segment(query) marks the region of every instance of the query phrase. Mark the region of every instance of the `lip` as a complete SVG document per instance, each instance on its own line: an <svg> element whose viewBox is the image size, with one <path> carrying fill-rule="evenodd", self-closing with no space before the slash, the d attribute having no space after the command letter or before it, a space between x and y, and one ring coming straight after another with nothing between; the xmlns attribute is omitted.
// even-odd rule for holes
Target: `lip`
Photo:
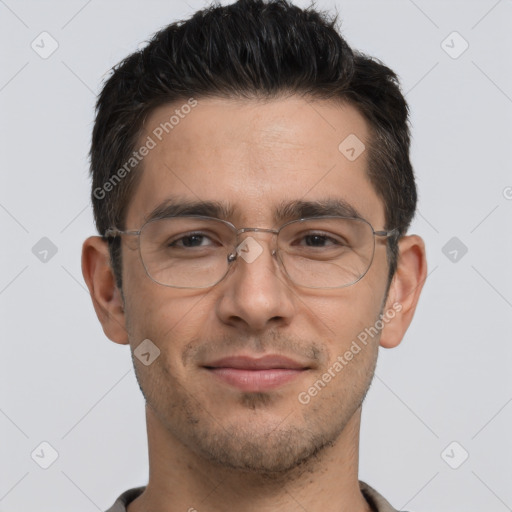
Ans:
<svg viewBox="0 0 512 512"><path fill-rule="evenodd" d="M307 369L308 366L299 362L284 356L278 355L268 355L258 358L247 356L238 355L223 358L203 365L204 367L211 368L230 368L246 370L258 370L281 369L287 369L298 370Z"/></svg>
<svg viewBox="0 0 512 512"><path fill-rule="evenodd" d="M210 374L220 381L244 391L251 392L255 392L273 389L283 385L293 380L309 369L309 367L301 363L280 355L269 355L259 358L254 358L246 356L234 356L223 358L202 366L208 370Z"/></svg>

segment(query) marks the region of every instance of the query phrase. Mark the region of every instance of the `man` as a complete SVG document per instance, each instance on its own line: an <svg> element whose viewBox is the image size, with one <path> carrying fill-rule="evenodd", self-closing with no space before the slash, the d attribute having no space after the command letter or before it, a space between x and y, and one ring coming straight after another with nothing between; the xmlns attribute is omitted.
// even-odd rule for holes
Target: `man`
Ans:
<svg viewBox="0 0 512 512"><path fill-rule="evenodd" d="M406 233L416 207L416 190L410 160L406 104L394 73L382 64L353 51L335 30L335 21L311 8L303 10L285 1L241 0L229 6L214 6L196 13L190 20L172 24L156 34L149 44L117 65L99 96L91 149L92 197L99 236L86 239L83 248L83 273L105 333L113 342L130 345L136 375L146 403L150 474L147 486L128 490L112 505L111 512L231 511L386 512L396 510L374 489L358 479L358 453L361 407L373 377L379 347L397 347L411 322L427 272L423 239Z"/></svg>

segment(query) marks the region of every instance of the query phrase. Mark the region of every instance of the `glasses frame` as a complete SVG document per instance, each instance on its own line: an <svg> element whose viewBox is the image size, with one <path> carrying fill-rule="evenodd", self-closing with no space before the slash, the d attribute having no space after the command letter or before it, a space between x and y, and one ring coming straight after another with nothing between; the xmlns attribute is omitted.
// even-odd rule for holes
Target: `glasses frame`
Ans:
<svg viewBox="0 0 512 512"><path fill-rule="evenodd" d="M400 233L397 227L390 230L375 230L369 221L361 217L351 216L322 216L306 217L289 221L282 225L277 229L268 228L250 227L237 228L234 224L226 220L210 216L196 215L186 215L184 216L167 216L157 217L149 220L144 223L139 230L122 230L115 227L108 228L102 238L107 239L116 238L124 235L138 237L138 247L139 257L143 266L147 276L154 282L162 286L183 289L204 289L213 287L226 278L232 268L231 264L238 259L238 254L236 250L240 244L238 240L239 235L248 232L270 233L276 236L276 245L277 249L272 250L271 255L274 256L278 255L277 259L289 280L296 286L311 289L339 289L354 285L362 279L368 272L372 265L375 253L375 238L378 237L387 239L394 237ZM283 260L280 254L278 254L279 247L277 243L277 238L280 232L288 225L312 220L321 220L323 219L336 219L357 220L366 223L371 229L373 237L373 243L372 254L369 265L364 273L355 281L336 287L314 287L302 285L297 283L290 277ZM234 251L229 253L227 257L228 266L223 276L214 283L203 287L190 287L170 285L162 283L153 278L149 272L143 259L141 249L140 236L146 225L164 219L174 219L176 218L191 218L216 221L227 225L234 233L236 243Z"/></svg>

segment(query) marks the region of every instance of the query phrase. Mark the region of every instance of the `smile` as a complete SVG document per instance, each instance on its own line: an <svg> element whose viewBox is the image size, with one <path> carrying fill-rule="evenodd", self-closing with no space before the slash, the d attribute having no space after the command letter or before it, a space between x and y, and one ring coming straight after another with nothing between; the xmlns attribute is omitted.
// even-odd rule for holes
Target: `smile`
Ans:
<svg viewBox="0 0 512 512"><path fill-rule="evenodd" d="M274 389L287 383L296 378L310 368L302 363L293 360L279 355L268 355L260 358L256 358L244 356L234 356L221 359L204 365L203 367L209 371L215 378L222 382L235 387L243 391L254 392L269 390Z"/></svg>
<svg viewBox="0 0 512 512"><path fill-rule="evenodd" d="M255 370L232 368L206 368L216 379L247 392L255 392L273 389L283 385L293 380L303 373L307 369L292 369L278 368Z"/></svg>

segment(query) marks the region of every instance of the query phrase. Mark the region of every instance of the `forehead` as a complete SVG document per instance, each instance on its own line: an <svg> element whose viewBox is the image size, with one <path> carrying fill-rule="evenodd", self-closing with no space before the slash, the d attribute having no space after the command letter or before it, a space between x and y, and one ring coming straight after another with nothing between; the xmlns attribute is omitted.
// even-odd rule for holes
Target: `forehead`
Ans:
<svg viewBox="0 0 512 512"><path fill-rule="evenodd" d="M293 96L265 101L210 98L179 102L158 107L146 118L140 144L151 148L143 158L140 178L127 210L126 226L131 229L140 226L152 212L178 198L183 202L214 202L223 205L234 223L255 226L271 225L286 204L300 201L317 202L342 201L380 230L384 223L384 210L382 202L367 177L367 149L370 142L367 122L354 107L325 100L309 100Z"/></svg>

